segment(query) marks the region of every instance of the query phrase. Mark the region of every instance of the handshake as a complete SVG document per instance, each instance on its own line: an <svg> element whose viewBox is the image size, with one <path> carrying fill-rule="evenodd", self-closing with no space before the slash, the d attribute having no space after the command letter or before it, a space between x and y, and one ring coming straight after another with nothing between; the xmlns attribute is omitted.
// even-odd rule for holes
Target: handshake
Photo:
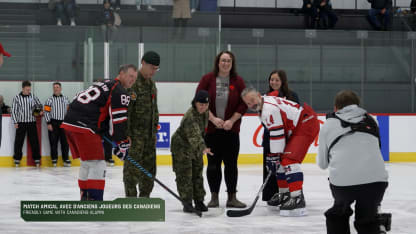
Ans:
<svg viewBox="0 0 416 234"><path fill-rule="evenodd" d="M118 144L117 145L113 150L113 154L115 154L119 159L124 161L124 160L128 153L128 148L129 150L130 145L129 141L125 140L127 141L123 141Z"/></svg>

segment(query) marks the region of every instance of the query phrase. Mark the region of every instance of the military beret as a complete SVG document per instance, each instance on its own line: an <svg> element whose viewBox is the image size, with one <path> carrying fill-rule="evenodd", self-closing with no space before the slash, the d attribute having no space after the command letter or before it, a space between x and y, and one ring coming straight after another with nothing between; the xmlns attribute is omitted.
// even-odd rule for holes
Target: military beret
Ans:
<svg viewBox="0 0 416 234"><path fill-rule="evenodd" d="M193 102L205 103L209 103L209 93L205 90L199 90L196 94L193 100Z"/></svg>
<svg viewBox="0 0 416 234"><path fill-rule="evenodd" d="M142 60L149 64L151 64L155 66L159 66L160 62L160 58L159 54L153 51L149 51L147 52L143 55Z"/></svg>

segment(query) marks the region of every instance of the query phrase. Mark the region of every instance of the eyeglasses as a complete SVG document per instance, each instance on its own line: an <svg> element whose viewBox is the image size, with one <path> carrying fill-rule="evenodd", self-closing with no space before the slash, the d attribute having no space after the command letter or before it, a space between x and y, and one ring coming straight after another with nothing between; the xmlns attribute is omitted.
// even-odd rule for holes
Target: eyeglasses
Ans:
<svg viewBox="0 0 416 234"><path fill-rule="evenodd" d="M150 66L152 70L157 72L160 71L160 67L158 66L157 66L144 62L146 64Z"/></svg>
<svg viewBox="0 0 416 234"><path fill-rule="evenodd" d="M232 61L232 59L221 59L220 62L225 63L231 63Z"/></svg>

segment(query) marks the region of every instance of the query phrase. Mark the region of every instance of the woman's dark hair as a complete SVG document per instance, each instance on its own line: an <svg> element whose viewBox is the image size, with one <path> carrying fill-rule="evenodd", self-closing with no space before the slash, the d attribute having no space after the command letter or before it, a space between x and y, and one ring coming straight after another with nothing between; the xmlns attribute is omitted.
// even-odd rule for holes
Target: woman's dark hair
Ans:
<svg viewBox="0 0 416 234"><path fill-rule="evenodd" d="M279 92L279 96L285 97L289 100L293 100L293 98L292 91L289 89L288 84L287 76L285 71L283 70L273 70L270 74L268 79L269 91L267 92L271 92L274 91L270 85L270 81L273 74L277 74L279 77L281 81L281 86Z"/></svg>
<svg viewBox="0 0 416 234"><path fill-rule="evenodd" d="M235 62L235 57L233 53L229 51L222 51L216 56L214 64L213 72L215 76L218 76L219 71L219 67L220 57L224 54L226 53L227 54L231 57L232 62L232 66L230 72L230 77L234 77L238 75L237 74Z"/></svg>

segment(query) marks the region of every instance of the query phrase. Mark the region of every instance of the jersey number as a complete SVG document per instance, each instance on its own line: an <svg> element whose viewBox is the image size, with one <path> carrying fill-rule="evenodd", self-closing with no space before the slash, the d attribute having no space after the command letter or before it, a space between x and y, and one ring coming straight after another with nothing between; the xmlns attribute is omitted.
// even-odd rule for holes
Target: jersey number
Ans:
<svg viewBox="0 0 416 234"><path fill-rule="evenodd" d="M78 95L77 100L78 101L81 103L86 104L97 99L100 95L100 91L97 87L91 86L93 87L90 87L86 90Z"/></svg>
<svg viewBox="0 0 416 234"><path fill-rule="evenodd" d="M121 98L121 104L127 106L129 105L130 97L131 96L127 95L122 94L120 98Z"/></svg>

